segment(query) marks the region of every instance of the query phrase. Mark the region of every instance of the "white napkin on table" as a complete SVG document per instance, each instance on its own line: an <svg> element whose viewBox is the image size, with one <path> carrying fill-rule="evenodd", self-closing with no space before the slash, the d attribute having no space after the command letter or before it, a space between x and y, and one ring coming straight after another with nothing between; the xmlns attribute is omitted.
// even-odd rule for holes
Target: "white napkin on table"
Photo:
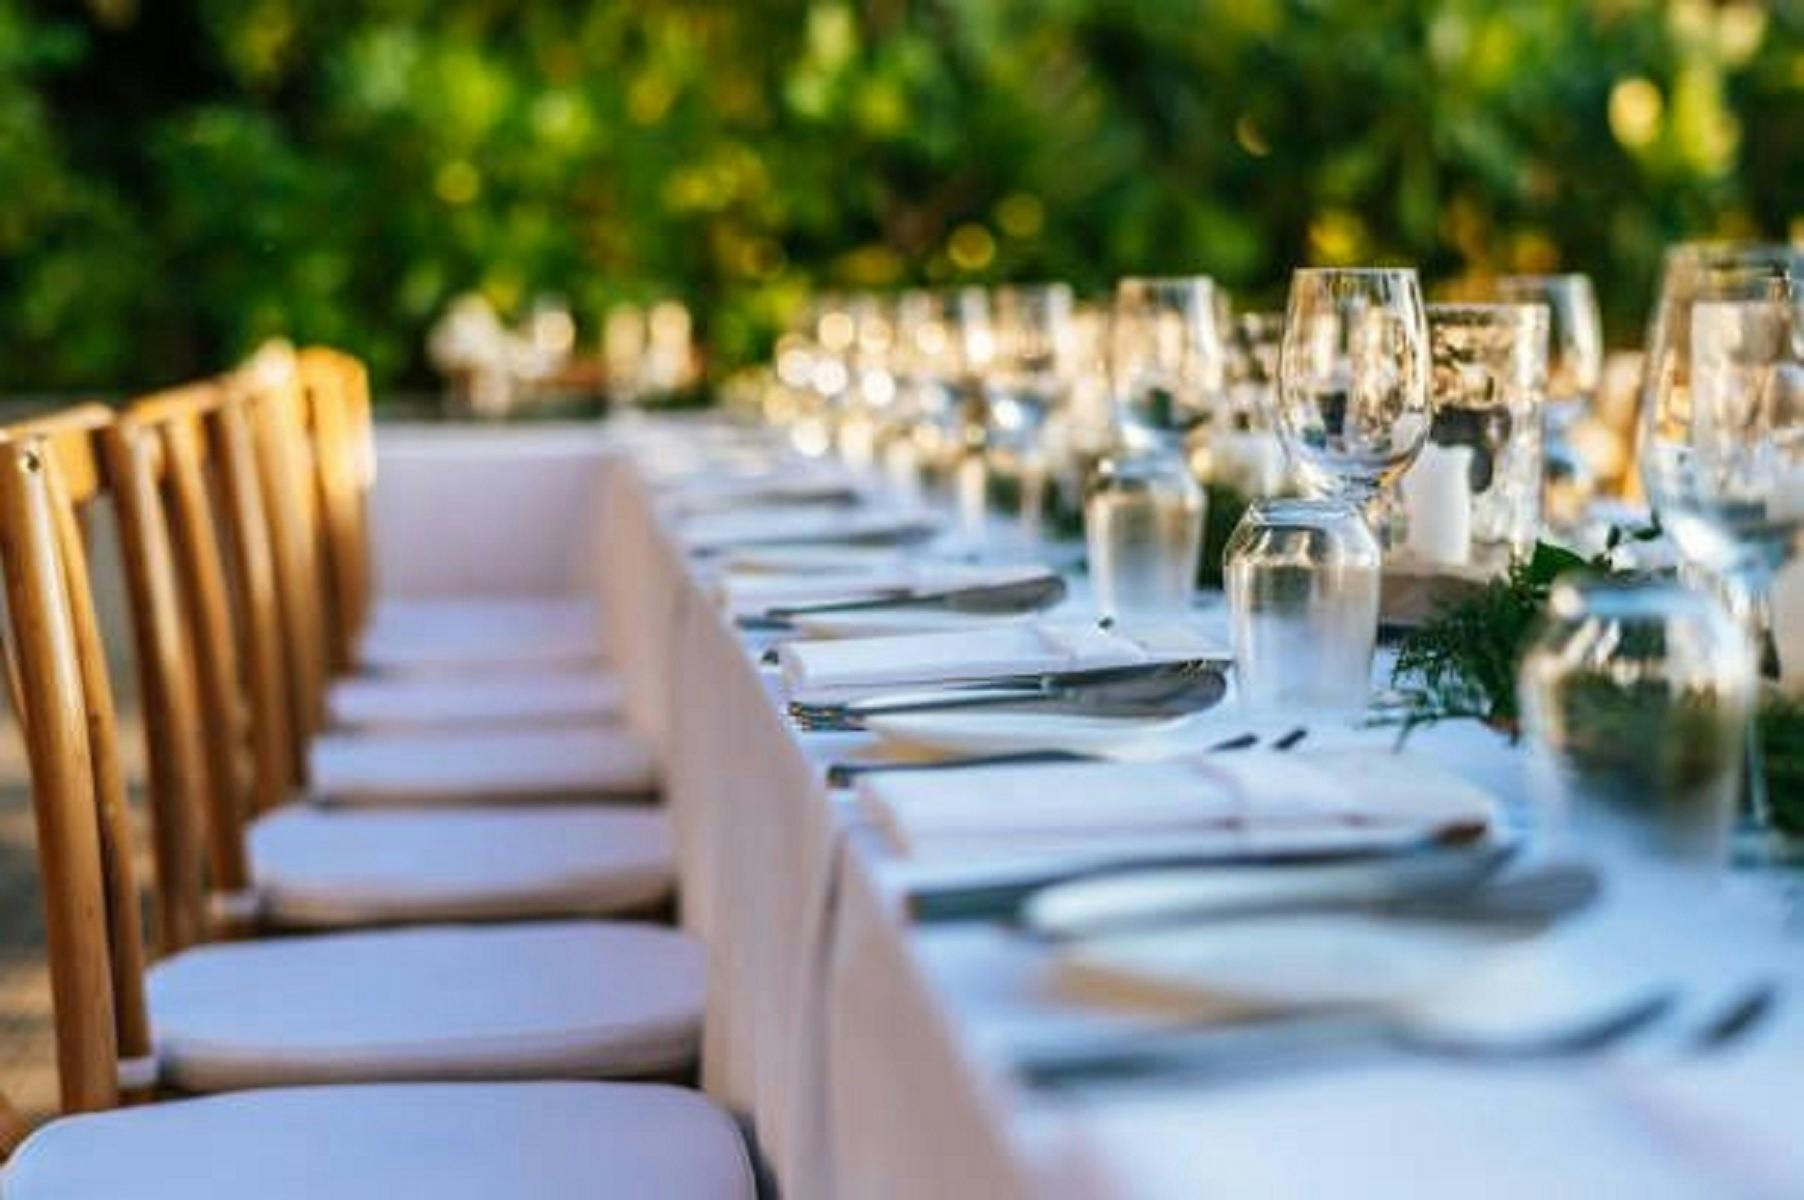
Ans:
<svg viewBox="0 0 1804 1200"><path fill-rule="evenodd" d="M680 537L691 550L726 550L735 546L789 542L808 543L853 538L898 535L939 528L939 519L921 510L900 508L871 508L837 510L785 507L751 508L696 517L680 526Z"/></svg>
<svg viewBox="0 0 1804 1200"><path fill-rule="evenodd" d="M1137 851L1167 849L1241 851L1251 854L1401 840L1458 824L1494 824L1497 806L1488 794L1443 770L1406 755L1367 750L1297 751L1284 754L1253 751L1147 762L979 768L959 772L881 773L864 777L857 790L861 805L897 849L910 856Z"/></svg>
<svg viewBox="0 0 1804 1200"><path fill-rule="evenodd" d="M778 505L832 495L849 490L863 495L868 493L868 482L843 469L804 468L800 470L746 477L732 477L695 481L665 493L659 498L666 511L678 519L746 507Z"/></svg>
<svg viewBox="0 0 1804 1200"><path fill-rule="evenodd" d="M1052 620L958 632L791 642L779 647L778 660L792 700L820 704L875 689L983 679L1000 675L1096 668L1223 655L1221 646L1181 621L1124 631L1104 630L1091 621Z"/></svg>
<svg viewBox="0 0 1804 1200"><path fill-rule="evenodd" d="M966 587L998 585L1047 577L1053 572L1038 566L984 566L954 563L901 562L884 567L793 575L729 572L716 588L722 606L735 615L761 612L773 606L810 604L874 597L888 591L904 590L921 594Z"/></svg>

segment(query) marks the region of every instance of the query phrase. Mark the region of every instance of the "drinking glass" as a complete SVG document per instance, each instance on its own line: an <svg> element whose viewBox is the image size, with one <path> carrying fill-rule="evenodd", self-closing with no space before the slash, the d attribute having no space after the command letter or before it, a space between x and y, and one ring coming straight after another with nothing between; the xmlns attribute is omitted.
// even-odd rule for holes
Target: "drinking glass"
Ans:
<svg viewBox="0 0 1804 1200"><path fill-rule="evenodd" d="M845 353L848 382L838 414L835 443L840 456L855 469L867 469L875 465L879 436L895 398L896 386L892 357L895 333L892 310L885 298L873 293L862 293L853 297L847 306L851 322L851 338Z"/></svg>
<svg viewBox="0 0 1804 1200"><path fill-rule="evenodd" d="M1721 861L1732 822L1757 681L1751 647L1723 608L1710 596L1670 580L1568 577L1555 584L1547 610L1520 667L1518 689L1536 787L1553 829L1572 833L1608 858L1629 852L1709 865Z"/></svg>
<svg viewBox="0 0 1804 1200"><path fill-rule="evenodd" d="M1589 416L1601 378L1603 362L1601 323L1593 285L1587 274L1505 275L1496 282L1497 297L1504 302L1545 305L1549 315L1548 383L1543 423L1546 444L1543 485L1545 511L1555 527L1572 528L1582 517L1586 506L1598 491L1595 472L1572 437L1577 426Z"/></svg>
<svg viewBox="0 0 1804 1200"><path fill-rule="evenodd" d="M993 428L1008 437L1029 436L1037 431L1058 398L1069 348L1073 303L1072 289L1064 283L1036 285L1014 285L997 288L993 294L993 354L988 364Z"/></svg>
<svg viewBox="0 0 1804 1200"><path fill-rule="evenodd" d="M993 470L1017 485L1021 535L1029 542L1037 541L1040 531L1047 474L1042 440L1046 424L1062 396L1068 371L1072 337L1073 295L1067 284L1001 286L993 291L993 354L985 377L986 416Z"/></svg>
<svg viewBox="0 0 1804 1200"><path fill-rule="evenodd" d="M1279 432L1292 461L1314 491L1348 501L1361 509L1382 537L1379 507L1387 488L1406 470L1429 435L1432 414L1428 385L1429 361L1425 315L1417 276L1413 269L1357 269L1321 268L1293 272L1281 351L1277 411Z"/></svg>
<svg viewBox="0 0 1804 1200"><path fill-rule="evenodd" d="M974 546L986 540L988 475L985 452L991 440L987 378L996 357L996 338L989 293L972 285L945 293L949 327L954 332L949 343L948 368L954 400L943 458L945 476L951 488L960 534Z"/></svg>
<svg viewBox="0 0 1804 1200"><path fill-rule="evenodd" d="M1369 695L1380 602L1381 550L1362 514L1345 501L1330 499L1263 499L1251 503L1227 544L1224 575L1232 627L1237 687L1243 703L1253 711L1281 708L1351 711L1363 708Z"/></svg>
<svg viewBox="0 0 1804 1200"><path fill-rule="evenodd" d="M1541 304L1428 305L1433 415L1429 439L1402 481L1405 547L1417 560L1455 566L1475 565L1496 571L1531 552L1541 527L1542 406L1547 378L1547 309Z"/></svg>
<svg viewBox="0 0 1804 1200"><path fill-rule="evenodd" d="M1756 649L1766 646L1764 607L1774 575L1804 548L1804 301L1794 260L1784 256L1723 258L1712 248L1669 258L1643 392L1641 472L1650 500L1689 569L1716 585ZM1752 825L1750 853L1783 849L1771 830L1758 743L1750 739L1746 805Z"/></svg>
<svg viewBox="0 0 1804 1200"><path fill-rule="evenodd" d="M1111 355L1116 390L1126 418L1142 428L1173 435L1208 422L1221 403L1225 357L1220 325L1218 290L1208 277L1125 278L1117 285L1113 315Z"/></svg>
<svg viewBox="0 0 1804 1200"><path fill-rule="evenodd" d="M1180 456L1160 448L1105 458L1092 477L1086 493L1084 522L1091 578L1100 612L1117 619L1181 614L1189 609L1201 554L1205 511L1204 493Z"/></svg>

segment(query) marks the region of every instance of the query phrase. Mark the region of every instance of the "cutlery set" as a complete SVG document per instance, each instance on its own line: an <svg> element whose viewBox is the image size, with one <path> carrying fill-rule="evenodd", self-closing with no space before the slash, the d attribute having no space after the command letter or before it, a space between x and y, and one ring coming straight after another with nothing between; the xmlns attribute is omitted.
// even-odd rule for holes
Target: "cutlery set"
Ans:
<svg viewBox="0 0 1804 1200"><path fill-rule="evenodd" d="M880 610L909 609L945 612L976 616L1024 615L1049 609L1064 600L1069 587L1061 576L1050 574L1024 579L927 591L920 591L903 587L885 589L857 598L805 604L771 606L760 613L738 617L738 627L752 631L782 631L794 629L796 617Z"/></svg>
<svg viewBox="0 0 1804 1200"><path fill-rule="evenodd" d="M832 704L791 703L788 710L800 729L811 732L858 730L869 716L965 709L1032 712L1123 719L1173 718L1201 712L1217 704L1226 693L1226 663L1212 659L1191 659L1148 664L1014 676L952 685L927 691L888 693Z"/></svg>

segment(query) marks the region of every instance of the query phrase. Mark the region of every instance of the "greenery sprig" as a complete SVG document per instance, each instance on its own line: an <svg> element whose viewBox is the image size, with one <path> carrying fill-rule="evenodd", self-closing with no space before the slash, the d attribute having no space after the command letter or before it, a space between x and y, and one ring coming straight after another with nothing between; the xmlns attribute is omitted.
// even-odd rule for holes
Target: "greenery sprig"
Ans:
<svg viewBox="0 0 1804 1200"><path fill-rule="evenodd" d="M1609 572L1609 553L1589 559L1562 547L1540 541L1528 558L1512 565L1505 577L1492 581L1410 633L1401 643L1391 682L1400 700L1382 719L1411 728L1443 719L1474 718L1514 733L1517 727L1516 669L1527 640L1547 600L1555 579L1569 571L1587 568Z"/></svg>

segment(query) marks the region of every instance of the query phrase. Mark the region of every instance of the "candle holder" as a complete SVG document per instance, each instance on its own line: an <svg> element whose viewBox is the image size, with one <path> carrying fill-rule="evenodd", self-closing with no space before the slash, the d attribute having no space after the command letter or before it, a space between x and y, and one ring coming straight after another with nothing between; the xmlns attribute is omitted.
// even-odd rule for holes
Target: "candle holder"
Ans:
<svg viewBox="0 0 1804 1200"><path fill-rule="evenodd" d="M1435 413L1426 445L1401 481L1402 504L1396 508L1393 542L1402 548L1402 557L1430 567L1472 568L1495 574L1532 551L1541 524L1542 410L1546 391L1548 319L1546 306L1515 304L1428 305L1431 397Z"/></svg>

